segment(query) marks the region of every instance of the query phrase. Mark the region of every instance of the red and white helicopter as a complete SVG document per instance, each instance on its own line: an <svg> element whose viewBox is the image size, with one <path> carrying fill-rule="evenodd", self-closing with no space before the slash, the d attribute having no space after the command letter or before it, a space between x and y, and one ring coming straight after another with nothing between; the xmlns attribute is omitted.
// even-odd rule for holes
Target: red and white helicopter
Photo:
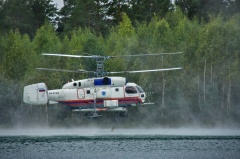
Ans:
<svg viewBox="0 0 240 159"><path fill-rule="evenodd" d="M95 77L86 79L78 80L66 83L62 88L63 89L48 90L45 83L40 83L29 85L24 87L23 100L26 103L33 105L38 105L55 104L60 103L66 105L74 111L80 111L90 113L89 117L97 117L102 116L96 113L102 111L112 111L119 112L121 117L127 117L127 108L133 106L140 106L146 104L145 102L146 94L141 87L134 83L128 83L125 77L109 76L113 74L151 72L162 71L177 70L182 69L181 67L175 68L156 69L150 70L129 71L111 72L104 72L104 61L111 58L115 58L145 56L155 56L167 54L178 54L182 52L176 52L174 53L148 54L113 56L102 56L98 55L86 56L78 55L56 54L43 53L42 55L49 56L71 57L74 58L91 58L96 60L97 70L95 71L77 70L77 71L57 69L43 68L37 68L38 70L57 71L69 72L84 73L93 73Z"/></svg>

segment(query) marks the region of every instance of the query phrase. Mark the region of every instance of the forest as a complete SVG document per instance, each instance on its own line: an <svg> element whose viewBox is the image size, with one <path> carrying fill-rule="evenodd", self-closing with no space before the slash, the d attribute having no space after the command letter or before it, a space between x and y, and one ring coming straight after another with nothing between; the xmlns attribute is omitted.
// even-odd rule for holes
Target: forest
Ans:
<svg viewBox="0 0 240 159"><path fill-rule="evenodd" d="M40 67L74 70L81 69L96 70L95 61L58 57L44 57L40 53L55 53L83 55L87 53L93 55L128 55L175 52L182 52L182 54L170 55L163 55L156 57L138 57L122 59L112 59L105 62L105 70L117 71L149 69L176 67L183 67L182 70L149 73L129 74L122 74L128 81L136 83L144 89L148 96L148 100L156 105L128 109L128 118L116 118L120 127L128 128L133 127L166 127L197 126L210 127L221 126L240 127L240 27L240 0L177 0L173 1L167 0L64 0L64 6L59 10L52 0L0 0L0 127L15 127L42 126L69 127L93 126L108 127L116 115L112 113L104 113L103 117L94 120L86 118L80 113L73 113L62 105L34 106L23 103L22 99L24 86L35 83L45 82L49 89L59 89L70 80L88 78L88 76L83 74L43 71L34 69Z"/></svg>

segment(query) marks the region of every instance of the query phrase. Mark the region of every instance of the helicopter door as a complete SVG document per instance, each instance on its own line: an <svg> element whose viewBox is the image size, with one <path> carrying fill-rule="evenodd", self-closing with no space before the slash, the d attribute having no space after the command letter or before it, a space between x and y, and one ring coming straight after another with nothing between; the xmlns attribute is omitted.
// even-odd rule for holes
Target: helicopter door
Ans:
<svg viewBox="0 0 240 159"><path fill-rule="evenodd" d="M84 99L85 97L84 90L82 89L78 89L77 92L78 99Z"/></svg>

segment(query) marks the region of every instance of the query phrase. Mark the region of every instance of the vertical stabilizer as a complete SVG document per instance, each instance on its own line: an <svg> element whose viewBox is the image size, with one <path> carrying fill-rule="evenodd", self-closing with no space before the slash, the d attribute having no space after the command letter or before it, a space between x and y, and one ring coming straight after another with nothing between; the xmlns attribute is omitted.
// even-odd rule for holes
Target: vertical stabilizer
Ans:
<svg viewBox="0 0 240 159"><path fill-rule="evenodd" d="M47 87L45 83L39 83L30 85L24 87L23 97L23 101L28 104L37 105L43 105L47 104L48 100L48 92Z"/></svg>

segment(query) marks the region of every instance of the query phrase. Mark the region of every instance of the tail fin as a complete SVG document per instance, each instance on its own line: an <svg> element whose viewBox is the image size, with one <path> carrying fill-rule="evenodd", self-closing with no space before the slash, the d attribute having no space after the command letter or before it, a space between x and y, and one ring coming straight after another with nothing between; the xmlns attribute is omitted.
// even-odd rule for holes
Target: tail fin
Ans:
<svg viewBox="0 0 240 159"><path fill-rule="evenodd" d="M39 83L30 85L24 87L23 97L23 101L28 104L37 105L43 105L48 103L48 92L47 87L45 83Z"/></svg>

